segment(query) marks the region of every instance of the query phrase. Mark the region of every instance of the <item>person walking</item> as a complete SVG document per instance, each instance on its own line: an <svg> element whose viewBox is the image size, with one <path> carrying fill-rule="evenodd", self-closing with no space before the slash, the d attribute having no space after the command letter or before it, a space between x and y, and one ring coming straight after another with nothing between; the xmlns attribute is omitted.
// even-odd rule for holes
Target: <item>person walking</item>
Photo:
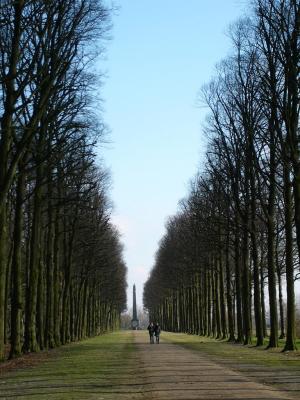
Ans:
<svg viewBox="0 0 300 400"><path fill-rule="evenodd" d="M154 337L155 327L153 323L154 322L150 322L150 324L149 324L147 329L149 333L150 340L150 344L154 344Z"/></svg>
<svg viewBox="0 0 300 400"><path fill-rule="evenodd" d="M158 322L157 322L154 328L154 332L156 339L156 343L159 344L159 340L161 331L161 328Z"/></svg>

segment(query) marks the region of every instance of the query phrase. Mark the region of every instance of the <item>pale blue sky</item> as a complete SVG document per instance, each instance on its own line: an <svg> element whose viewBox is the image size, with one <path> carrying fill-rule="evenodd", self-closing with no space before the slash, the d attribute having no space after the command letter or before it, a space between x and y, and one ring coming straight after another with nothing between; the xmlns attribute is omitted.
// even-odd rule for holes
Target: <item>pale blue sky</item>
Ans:
<svg viewBox="0 0 300 400"><path fill-rule="evenodd" d="M226 34L227 26L241 15L245 8L245 1L237 0L185 0L118 0L121 9L113 19L112 41L108 43L107 60L100 67L107 70L107 78L101 92L104 99L104 119L109 126L111 144L104 149L104 157L106 164L111 169L113 183L112 196L115 207L113 219L122 233L125 247L125 259L128 269L128 307L132 302L132 284L136 283L138 305L142 306L142 297L143 285L154 262L154 256L160 239L164 232L164 225L167 217L176 212L178 201L187 194L189 181L197 171L205 146L201 133L201 127L206 111L197 107L197 94L202 85L209 81L214 72L214 65L223 58L230 49L230 42Z"/></svg>

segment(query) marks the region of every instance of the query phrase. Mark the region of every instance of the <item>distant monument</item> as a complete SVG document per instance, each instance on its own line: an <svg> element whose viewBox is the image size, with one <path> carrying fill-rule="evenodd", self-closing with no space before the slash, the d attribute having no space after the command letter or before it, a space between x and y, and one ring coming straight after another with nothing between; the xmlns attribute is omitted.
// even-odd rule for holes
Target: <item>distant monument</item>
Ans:
<svg viewBox="0 0 300 400"><path fill-rule="evenodd" d="M136 299L136 288L134 283L133 288L133 316L131 322L131 327L133 330L137 330L139 327L139 321L137 317Z"/></svg>

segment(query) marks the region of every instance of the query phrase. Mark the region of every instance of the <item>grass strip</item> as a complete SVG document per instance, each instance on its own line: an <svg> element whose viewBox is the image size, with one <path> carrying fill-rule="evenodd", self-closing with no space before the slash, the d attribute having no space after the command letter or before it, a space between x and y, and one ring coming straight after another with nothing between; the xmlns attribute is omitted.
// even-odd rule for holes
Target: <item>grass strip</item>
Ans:
<svg viewBox="0 0 300 400"><path fill-rule="evenodd" d="M227 340L219 340L209 337L201 337L196 335L182 334L168 332L164 332L162 336L165 340L182 345L188 348L196 350L209 355L218 359L227 360L238 364L242 364L246 361L255 364L269 366L300 368L300 351L290 352L281 352L282 348L272 349L266 350L266 346L245 345L228 342Z"/></svg>
<svg viewBox="0 0 300 400"><path fill-rule="evenodd" d="M131 332L117 332L74 343L67 345L55 350L55 355L34 366L25 367L2 374L0 385L0 399L57 399L63 400L76 399L82 400L87 399L115 399L121 395L125 399L136 399L140 398L141 387L136 376L136 353Z"/></svg>

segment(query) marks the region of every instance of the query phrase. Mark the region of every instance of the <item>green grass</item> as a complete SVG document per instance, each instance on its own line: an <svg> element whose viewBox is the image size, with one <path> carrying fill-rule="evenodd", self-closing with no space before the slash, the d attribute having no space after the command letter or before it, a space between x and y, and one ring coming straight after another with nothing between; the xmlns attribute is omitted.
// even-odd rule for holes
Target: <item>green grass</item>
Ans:
<svg viewBox="0 0 300 400"><path fill-rule="evenodd" d="M283 350L282 349L284 348L286 340L284 339L279 339L279 349ZM296 342L297 349L300 350L300 339L297 339ZM269 342L269 340L270 339L266 338L264 340L264 346L267 346ZM254 344L256 343L256 339L254 336L252 339L252 343Z"/></svg>
<svg viewBox="0 0 300 400"><path fill-rule="evenodd" d="M44 361L35 366L18 369L4 374L0 382L0 399L11 399L58 399L62 400L69 399L116 399L119 393L126 393L131 392L130 399L139 398L139 387L135 383L135 373L134 364L136 360L132 334L128 332L119 332L101 336L65 346L58 349Z"/></svg>
<svg viewBox="0 0 300 400"><path fill-rule="evenodd" d="M245 364L245 363L275 367L300 368L300 351L292 352L283 352L281 351L284 345L284 340L280 341L280 348L266 350L267 340L265 346L257 347L255 345L255 340L253 340L253 344L245 346L240 344L236 344L230 343L225 340L218 340L207 337L200 337L196 335L180 334L176 334L164 332L163 334L163 338L174 343L182 345L186 347L206 354L214 358L219 361L222 360L236 364ZM300 342L298 339L298 347L300 350Z"/></svg>

